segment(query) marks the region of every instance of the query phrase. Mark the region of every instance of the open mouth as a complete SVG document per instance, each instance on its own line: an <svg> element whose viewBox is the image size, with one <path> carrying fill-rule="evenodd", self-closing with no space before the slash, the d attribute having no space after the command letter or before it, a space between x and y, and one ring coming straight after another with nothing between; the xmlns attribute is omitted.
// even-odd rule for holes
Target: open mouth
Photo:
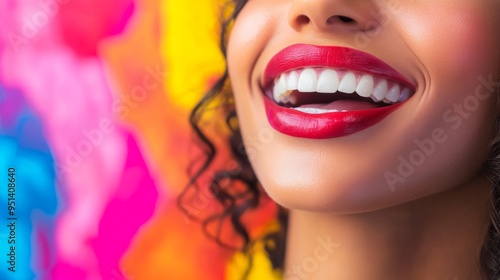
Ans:
<svg viewBox="0 0 500 280"><path fill-rule="evenodd" d="M329 68L302 68L283 73L276 78L266 93L277 105L309 114L319 114L374 109L394 105L405 101L412 96L413 92L410 88L398 82L368 74L345 70L337 70Z"/></svg>
<svg viewBox="0 0 500 280"><path fill-rule="evenodd" d="M395 111L413 95L415 87L401 74L383 61L372 55L355 49L336 46L320 46L305 44L296 44L284 48L271 58L264 72L261 84L265 94L264 103L267 118L271 126L276 130L289 136L316 139L324 139L340 137L355 133L373 126Z"/></svg>

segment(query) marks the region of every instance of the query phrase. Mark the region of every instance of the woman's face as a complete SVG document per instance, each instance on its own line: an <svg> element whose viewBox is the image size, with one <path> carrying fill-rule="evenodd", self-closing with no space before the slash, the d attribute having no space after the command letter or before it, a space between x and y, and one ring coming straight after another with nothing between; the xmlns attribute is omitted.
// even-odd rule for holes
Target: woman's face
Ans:
<svg viewBox="0 0 500 280"><path fill-rule="evenodd" d="M439 1L417 0L249 0L236 20L228 45L228 66L244 143L254 169L261 183L271 197L286 208L343 213L370 211L399 204L466 184L482 176L481 169L487 155L489 145L494 136L493 125L498 113L497 90L500 79L500 0L447 0Z"/></svg>

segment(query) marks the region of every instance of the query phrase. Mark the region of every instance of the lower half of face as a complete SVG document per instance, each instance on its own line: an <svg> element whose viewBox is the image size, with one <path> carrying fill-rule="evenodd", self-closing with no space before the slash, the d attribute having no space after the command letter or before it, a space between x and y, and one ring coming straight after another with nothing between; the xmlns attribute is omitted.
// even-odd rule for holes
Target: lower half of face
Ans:
<svg viewBox="0 0 500 280"><path fill-rule="evenodd" d="M483 175L482 170L494 133L494 124L498 114L497 98L500 79L500 27L500 20L494 15L500 8L500 2L474 0L433 2L424 0L405 3L378 0L360 1L305 1L281 0L277 1L251 0L236 20L228 46L228 65L244 144L256 175L269 195L286 208L339 213L349 213L370 211L400 204L467 184ZM323 70L328 69L337 71L340 85L348 73L353 73L356 81L356 91L350 95L358 95L360 79L367 75L373 78L373 90L386 77L389 84L400 83L395 76L381 77L387 67L376 63L369 65L349 64L341 54L347 49L357 50L354 55L364 59L366 53L389 66L404 79L411 90L409 98L386 103L349 97L343 92L338 99L320 99L324 108L335 108L342 112L301 112L312 115L294 120L294 114L288 117L286 124L273 122L274 115L284 110L295 110L273 99L274 82L279 83L280 74L296 71L299 75L307 69L313 69L319 79ZM309 54L301 53L301 48L292 48L288 58L277 55L285 49L299 45L326 47L323 58L308 65ZM334 130L318 133L323 128L314 124L318 121L342 124L341 133ZM314 107L318 101L305 101L302 107ZM372 109L388 111L384 114L363 112ZM270 63L277 63L279 71L269 71ZM363 122L351 122L347 119L361 116ZM267 75L272 72L271 83L266 83Z"/></svg>

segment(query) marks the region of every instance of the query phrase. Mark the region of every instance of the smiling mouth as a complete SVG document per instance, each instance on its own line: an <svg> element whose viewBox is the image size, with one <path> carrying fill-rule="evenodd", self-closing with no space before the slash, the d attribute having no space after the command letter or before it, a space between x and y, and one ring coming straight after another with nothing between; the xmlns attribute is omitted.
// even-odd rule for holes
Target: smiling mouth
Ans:
<svg viewBox="0 0 500 280"><path fill-rule="evenodd" d="M283 73L276 78L266 93L277 105L309 114L319 114L374 109L394 105L405 101L412 96L413 92L410 88L398 82L368 74L361 73L347 70L337 70L329 68L302 68Z"/></svg>
<svg viewBox="0 0 500 280"><path fill-rule="evenodd" d="M305 44L296 44L284 48L271 58L262 76L261 87L265 95L263 99L267 118L271 126L276 130L289 136L314 139L326 139L346 136L368 128L376 124L395 111L413 95L415 87L410 83L397 71L381 60L367 53L350 48L334 46L320 46Z"/></svg>

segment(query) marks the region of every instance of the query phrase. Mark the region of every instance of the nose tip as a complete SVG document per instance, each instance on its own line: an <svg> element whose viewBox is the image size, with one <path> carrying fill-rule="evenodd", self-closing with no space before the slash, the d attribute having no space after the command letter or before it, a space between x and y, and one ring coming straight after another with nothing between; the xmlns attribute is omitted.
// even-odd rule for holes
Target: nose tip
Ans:
<svg viewBox="0 0 500 280"><path fill-rule="evenodd" d="M374 19L372 15L376 8L372 1L368 0L295 0L292 4L288 18L289 25L294 29L298 31L302 31L306 29L313 29L321 31L341 30L354 31L363 31L369 29L374 28Z"/></svg>

